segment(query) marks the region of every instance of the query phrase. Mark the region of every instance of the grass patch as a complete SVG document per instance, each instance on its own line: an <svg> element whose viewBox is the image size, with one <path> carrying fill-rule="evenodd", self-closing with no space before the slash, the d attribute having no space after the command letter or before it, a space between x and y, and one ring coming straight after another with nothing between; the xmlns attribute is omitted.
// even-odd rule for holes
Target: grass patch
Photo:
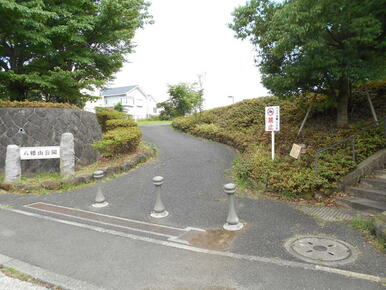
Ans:
<svg viewBox="0 0 386 290"><path fill-rule="evenodd" d="M361 231L366 239L375 247L384 253L386 253L386 241L384 240L377 239L375 235L375 227L373 221L370 219L366 219L359 217L355 217L357 218L352 219L350 223L350 226Z"/></svg>
<svg viewBox="0 0 386 290"><path fill-rule="evenodd" d="M370 234L374 234L375 228L372 221L368 219L358 218L354 218L350 223L351 226L356 229L359 229Z"/></svg>
<svg viewBox="0 0 386 290"><path fill-rule="evenodd" d="M161 120L157 121L158 120L154 121L137 121L137 125L139 126L148 125L166 124L170 124L173 122L171 121L159 121Z"/></svg>
<svg viewBox="0 0 386 290"><path fill-rule="evenodd" d="M64 288L57 286L46 283L34 278L31 276L18 271L13 268L0 266L0 271L5 275L9 277L17 279L23 281L49 289L50 289L60 290Z"/></svg>
<svg viewBox="0 0 386 290"><path fill-rule="evenodd" d="M22 176L20 182L17 182L20 184L37 185L47 181L63 181L63 180L59 173L40 173L32 177L24 176Z"/></svg>

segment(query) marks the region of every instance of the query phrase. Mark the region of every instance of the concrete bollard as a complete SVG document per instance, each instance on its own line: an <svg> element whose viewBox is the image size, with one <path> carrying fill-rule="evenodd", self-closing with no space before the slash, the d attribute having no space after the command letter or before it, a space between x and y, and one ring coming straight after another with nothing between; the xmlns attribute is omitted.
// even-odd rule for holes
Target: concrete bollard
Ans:
<svg viewBox="0 0 386 290"><path fill-rule="evenodd" d="M156 218L163 218L168 216L169 214L164 205L161 198L161 187L164 181L164 178L161 176L157 176L152 179L154 186L155 184L156 202L153 210L150 214L151 217Z"/></svg>
<svg viewBox="0 0 386 290"><path fill-rule="evenodd" d="M4 182L8 182L10 183L19 181L21 177L21 170L20 151L20 147L16 145L8 145L7 147L6 154L5 167L5 171Z"/></svg>
<svg viewBox="0 0 386 290"><path fill-rule="evenodd" d="M238 217L236 213L234 199L234 194L236 190L236 185L232 183L229 183L224 185L224 192L228 195L229 199L229 207L228 216L226 222L223 226L224 229L230 231L237 231L243 228L244 225L240 222Z"/></svg>
<svg viewBox="0 0 386 290"><path fill-rule="evenodd" d="M61 137L60 146L60 173L62 177L68 177L75 174L75 158L74 141L74 137L72 133L63 133Z"/></svg>
<svg viewBox="0 0 386 290"><path fill-rule="evenodd" d="M108 205L108 201L107 203L106 201L102 191L101 185L101 181L104 175L104 173L102 170L98 170L93 173L93 176L97 183L97 193L95 199L95 203L91 206L98 208L104 207Z"/></svg>

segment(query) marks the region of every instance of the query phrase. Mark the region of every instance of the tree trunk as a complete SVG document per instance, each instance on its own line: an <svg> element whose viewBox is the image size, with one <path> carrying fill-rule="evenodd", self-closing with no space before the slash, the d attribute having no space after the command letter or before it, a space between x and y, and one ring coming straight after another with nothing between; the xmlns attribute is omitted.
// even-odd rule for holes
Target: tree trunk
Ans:
<svg viewBox="0 0 386 290"><path fill-rule="evenodd" d="M372 114L375 122L377 122L378 125L378 120L377 115L374 108L369 92L367 86L365 89L367 97L371 111Z"/></svg>
<svg viewBox="0 0 386 290"><path fill-rule="evenodd" d="M348 126L348 101L349 99L348 94L348 90L346 86L347 85L342 85L340 90L339 93L338 99L337 118L337 127L339 128L343 128Z"/></svg>
<svg viewBox="0 0 386 290"><path fill-rule="evenodd" d="M307 110L306 114L302 122L297 135L299 136L305 124L307 119L308 119L309 114L311 110L311 105L310 105Z"/></svg>

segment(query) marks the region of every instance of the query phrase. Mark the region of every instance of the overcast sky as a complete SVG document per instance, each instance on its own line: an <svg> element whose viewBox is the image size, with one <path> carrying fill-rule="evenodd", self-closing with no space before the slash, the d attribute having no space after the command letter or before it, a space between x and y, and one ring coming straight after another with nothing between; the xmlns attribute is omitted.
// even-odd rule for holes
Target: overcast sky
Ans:
<svg viewBox="0 0 386 290"><path fill-rule="evenodd" d="M258 70L254 63L254 51L252 45L247 41L242 41L234 38L234 32L226 26L232 21L231 13L235 7L245 4L246 0L152 0L150 11L154 18L154 24L146 26L143 30L138 30L135 39L136 46L135 53L128 56L128 61L116 77L110 86L121 86L137 84L148 94L152 95L158 102L168 99L167 87L182 82L198 82L198 75L203 75L203 81L205 104L205 108L211 108L230 104L232 100L227 96L234 96L236 102L243 99L264 96L268 94L261 84Z"/></svg>

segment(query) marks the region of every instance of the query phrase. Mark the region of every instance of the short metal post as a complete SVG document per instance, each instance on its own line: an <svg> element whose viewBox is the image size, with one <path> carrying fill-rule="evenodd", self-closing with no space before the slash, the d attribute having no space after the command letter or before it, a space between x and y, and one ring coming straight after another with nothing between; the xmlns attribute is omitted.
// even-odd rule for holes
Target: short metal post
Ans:
<svg viewBox="0 0 386 290"><path fill-rule="evenodd" d="M161 176L155 176L152 180L152 181L155 186L156 200L155 205L153 210L150 214L151 217L156 218L163 218L168 216L169 214L164 205L161 198L161 187L165 179Z"/></svg>
<svg viewBox="0 0 386 290"><path fill-rule="evenodd" d="M224 229L230 231L237 231L243 228L244 225L240 222L238 217L236 213L234 201L234 194L236 190L236 185L232 183L229 183L224 185L224 192L228 195L229 199L229 207L228 216L226 222L223 226Z"/></svg>
<svg viewBox="0 0 386 290"><path fill-rule="evenodd" d="M104 173L102 170L98 170L93 173L93 176L97 183L97 193L95 199L95 203L91 206L98 208L104 207L108 205L108 201L107 203L106 201L102 191L101 185L101 181L104 175Z"/></svg>

